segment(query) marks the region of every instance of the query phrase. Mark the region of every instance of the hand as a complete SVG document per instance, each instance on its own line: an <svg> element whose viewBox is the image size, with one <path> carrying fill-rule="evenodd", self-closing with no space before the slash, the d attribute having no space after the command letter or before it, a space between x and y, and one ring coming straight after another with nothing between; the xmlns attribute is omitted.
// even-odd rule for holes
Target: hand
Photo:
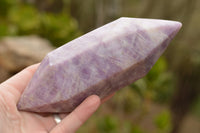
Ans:
<svg viewBox="0 0 200 133"><path fill-rule="evenodd" d="M26 112L22 111L18 111L16 105L23 91L32 77L34 73L39 65L40 64L36 64L25 69L16 75L1 84L0 85L0 133L74 133L92 114L97 110L101 103L109 99L113 94L101 101L99 97L95 95L90 96L83 101L74 111L67 115L68 114L60 114L60 116L64 119L58 124L56 124L53 115L49 115L45 116L37 113Z"/></svg>

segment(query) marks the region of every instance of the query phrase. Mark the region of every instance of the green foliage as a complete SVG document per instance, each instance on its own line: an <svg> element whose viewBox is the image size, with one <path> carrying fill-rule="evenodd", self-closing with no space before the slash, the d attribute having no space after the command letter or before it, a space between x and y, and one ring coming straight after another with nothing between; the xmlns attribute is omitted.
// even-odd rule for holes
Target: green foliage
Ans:
<svg viewBox="0 0 200 133"><path fill-rule="evenodd" d="M158 129L159 132L162 133L168 133L171 129L171 116L169 112L170 111L165 110L167 111L164 111L157 115L157 116L154 121L155 124Z"/></svg>
<svg viewBox="0 0 200 133"><path fill-rule="evenodd" d="M15 7L11 9L8 15L8 20L10 24L11 25L8 25L10 29L10 34L13 35L23 35L32 34L36 34L42 29L38 29L40 28L40 16L37 10L34 8L30 6L18 6L20 7Z"/></svg>
<svg viewBox="0 0 200 133"><path fill-rule="evenodd" d="M0 0L0 18L5 17L6 17L10 9L14 3L14 1L10 0Z"/></svg>
<svg viewBox="0 0 200 133"><path fill-rule="evenodd" d="M134 126L131 128L131 132L129 133L144 133L140 127L138 126Z"/></svg>
<svg viewBox="0 0 200 133"><path fill-rule="evenodd" d="M0 23L0 37L3 36L4 36L9 34L8 31L9 30L6 24L1 22Z"/></svg>
<svg viewBox="0 0 200 133"><path fill-rule="evenodd" d="M115 110L121 112L123 112L127 114L131 114L132 113L141 106L142 102L140 97L129 88L127 87L128 88L123 88L123 89L119 91L119 94L114 96L111 100L110 102L110 106Z"/></svg>
<svg viewBox="0 0 200 133"><path fill-rule="evenodd" d="M152 99L157 102L164 103L164 102L168 102L172 95L175 88L175 82L174 76L171 72L167 71L167 63L164 57L162 57L158 59L158 60L151 70L150 71L144 78L137 81L133 84L131 86L135 92L136 91L141 97L145 98Z"/></svg>
<svg viewBox="0 0 200 133"><path fill-rule="evenodd" d="M44 31L39 34L44 37L49 38L49 40L55 43L56 44L58 44L58 46L67 42L75 38L81 34L77 29L77 25L76 21L71 18L70 17L69 15L63 13L59 14L43 14L42 18L41 19L41 28Z"/></svg>
<svg viewBox="0 0 200 133"><path fill-rule="evenodd" d="M118 131L119 130L121 129L120 133L147 133L145 132L144 132L140 126L140 125L133 124L129 121L125 121L122 125L123 126L119 127Z"/></svg>
<svg viewBox="0 0 200 133"><path fill-rule="evenodd" d="M78 25L77 23L66 11L58 14L48 13L43 12L43 13L39 12L37 9L30 5L24 4L20 4L20 3L15 5L11 4L9 4L8 0L3 0L5 9L0 8L1 10L5 10L6 11L6 15L2 16L1 14L1 17L3 21L0 21L0 36L17 35L29 35L34 34L39 35L42 37L46 38L52 42L55 46L59 46L81 35L81 33L78 29Z"/></svg>
<svg viewBox="0 0 200 133"><path fill-rule="evenodd" d="M139 126L141 125L133 124L131 121L126 119L122 119L118 117L113 113L114 114L103 114L99 111L85 124L86 125L82 127L76 132L80 133L85 132L102 133L147 133Z"/></svg>
<svg viewBox="0 0 200 133"><path fill-rule="evenodd" d="M193 107L193 112L198 118L200 121L200 96L199 96L195 103Z"/></svg>
<svg viewBox="0 0 200 133"><path fill-rule="evenodd" d="M99 119L97 123L98 127L98 130L103 133L115 133L119 131L117 130L119 126L119 120L117 120L117 118L110 115L106 115L108 116L105 116Z"/></svg>
<svg viewBox="0 0 200 133"><path fill-rule="evenodd" d="M162 57L158 59L158 60L155 64L151 70L148 74L147 77L148 79L153 81L154 80L155 80L160 77L160 74L166 71L167 67L167 63L165 59L163 58L165 57Z"/></svg>

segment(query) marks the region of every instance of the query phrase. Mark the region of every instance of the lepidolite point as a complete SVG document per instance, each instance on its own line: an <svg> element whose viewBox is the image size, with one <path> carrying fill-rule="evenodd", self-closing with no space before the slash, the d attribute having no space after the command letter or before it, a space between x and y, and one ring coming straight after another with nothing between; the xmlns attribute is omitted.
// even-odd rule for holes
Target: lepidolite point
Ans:
<svg viewBox="0 0 200 133"><path fill-rule="evenodd" d="M95 94L103 98L123 87L145 76L167 47L169 43L179 30L181 27L181 23L173 21L150 19L120 18L120 19L105 25L76 39L49 53L44 59L27 87L24 91L18 104L18 109L21 110L36 112L49 112L53 113L64 112L70 112L81 103L84 99L90 95Z"/></svg>

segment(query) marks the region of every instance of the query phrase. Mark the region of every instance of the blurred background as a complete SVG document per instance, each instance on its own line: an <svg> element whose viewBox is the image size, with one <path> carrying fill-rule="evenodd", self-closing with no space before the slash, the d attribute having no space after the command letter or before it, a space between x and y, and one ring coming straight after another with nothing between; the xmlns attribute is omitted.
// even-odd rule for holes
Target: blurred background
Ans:
<svg viewBox="0 0 200 133"><path fill-rule="evenodd" d="M200 0L0 0L0 83L25 67L41 61L46 54L52 50L83 34L118 18L122 16L130 17L151 18L174 20L182 22L183 26L181 30L172 42L162 57L157 62L147 76L124 88L117 92L115 96L101 107L82 128L79 129L78 133L200 133L200 7Z"/></svg>

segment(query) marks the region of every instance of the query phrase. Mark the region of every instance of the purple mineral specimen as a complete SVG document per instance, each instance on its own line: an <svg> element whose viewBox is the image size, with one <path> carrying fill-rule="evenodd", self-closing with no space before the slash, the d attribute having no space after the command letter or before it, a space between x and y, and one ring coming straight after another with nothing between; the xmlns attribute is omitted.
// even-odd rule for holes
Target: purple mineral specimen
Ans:
<svg viewBox="0 0 200 133"><path fill-rule="evenodd" d="M149 19L123 18L119 19L84 35L49 53L44 59L27 87L24 91L18 104L18 109L21 110L36 112L70 112L86 98L90 95L95 94L103 98L123 87L145 76L167 47L169 43L179 30L181 27L181 23L173 21Z"/></svg>

